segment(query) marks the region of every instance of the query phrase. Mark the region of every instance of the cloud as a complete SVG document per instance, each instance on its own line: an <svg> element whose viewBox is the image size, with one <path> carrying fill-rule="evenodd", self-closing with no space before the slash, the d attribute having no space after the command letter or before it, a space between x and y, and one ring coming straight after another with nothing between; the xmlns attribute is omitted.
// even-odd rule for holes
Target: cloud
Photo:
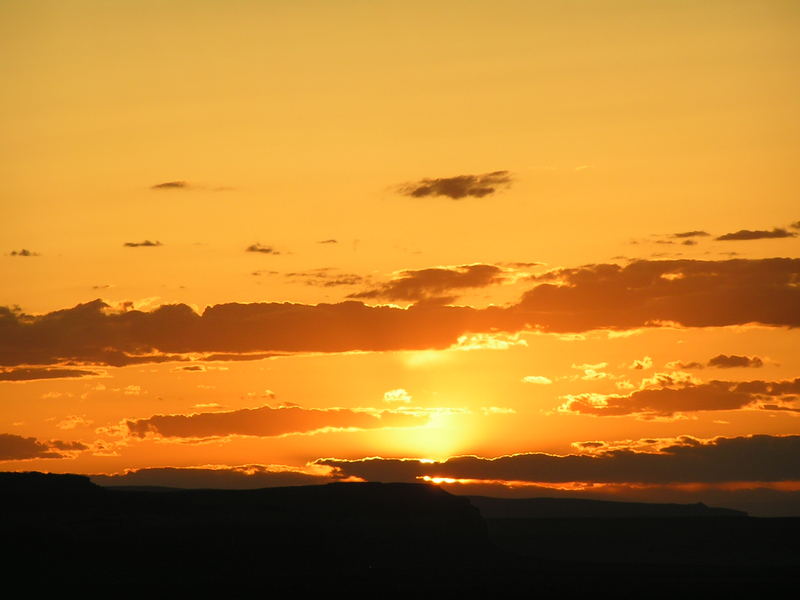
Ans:
<svg viewBox="0 0 800 600"><path fill-rule="evenodd" d="M300 283L311 286L326 287L333 287L359 285L366 284L371 279L357 274L341 272L336 269L328 267L324 267L302 272L294 272L286 273L285 277L293 280L294 283Z"/></svg>
<svg viewBox="0 0 800 600"><path fill-rule="evenodd" d="M0 461L45 458L70 458L70 453L89 449L84 444L77 442L67 442L56 440L45 442L40 441L33 437L24 437L12 434L0 434Z"/></svg>
<svg viewBox="0 0 800 600"><path fill-rule="evenodd" d="M788 231L782 228L773 228L773 231L763 230L740 230L735 232L724 234L714 239L720 241L738 241L762 239L796 237L796 233Z"/></svg>
<svg viewBox="0 0 800 600"><path fill-rule="evenodd" d="M770 325L800 326L800 288L796 284L800 274L800 259L775 258L758 260L736 259L721 261L680 260L636 261L624 266L603 264L556 270L533 277L534 281L542 283L524 294L515 310L526 315L528 322L549 331L578 332L594 329L629 329L666 323L674 323L686 327L700 327L755 323Z"/></svg>
<svg viewBox="0 0 800 600"><path fill-rule="evenodd" d="M62 378L75 378L97 376L101 374L94 371L65 368L18 368L14 369L0 369L0 381L23 381Z"/></svg>
<svg viewBox="0 0 800 600"><path fill-rule="evenodd" d="M711 235L707 232L699 230L693 230L695 231L690 231L674 233L670 236L677 239L681 239L697 237L705 237Z"/></svg>
<svg viewBox="0 0 800 600"><path fill-rule="evenodd" d="M126 242L122 245L125 247L156 247L164 245L159 241L145 240L141 242Z"/></svg>
<svg viewBox="0 0 800 600"><path fill-rule="evenodd" d="M753 357L733 355L728 355L720 354L710 359L708 363L709 367L727 368L742 367L758 368L763 366L763 360L757 356Z"/></svg>
<svg viewBox="0 0 800 600"><path fill-rule="evenodd" d="M793 228L798 229L800 229L800 220L794 222L789 225Z"/></svg>
<svg viewBox="0 0 800 600"><path fill-rule="evenodd" d="M11 256L24 257L33 257L40 256L40 254L24 248L20 250L12 250L9 255Z"/></svg>
<svg viewBox="0 0 800 600"><path fill-rule="evenodd" d="M348 295L352 298L381 298L392 300L417 302L434 299L444 302L453 300L452 291L489 286L505 282L509 276L505 270L497 266L485 264L472 264L449 267L439 267L416 270L400 271L392 280L372 289Z"/></svg>
<svg viewBox="0 0 800 600"><path fill-rule="evenodd" d="M338 240L334 239L324 239L326 240L321 240L316 243L320 244L338 244Z"/></svg>
<svg viewBox="0 0 800 600"><path fill-rule="evenodd" d="M190 188L189 184L185 181L170 181L161 183L150 186L152 190L171 190L188 189Z"/></svg>
<svg viewBox="0 0 800 600"><path fill-rule="evenodd" d="M546 377L542 376L526 376L522 378L522 382L541 385L548 385L552 384L552 380Z"/></svg>
<svg viewBox="0 0 800 600"><path fill-rule="evenodd" d="M357 301L312 305L285 303L221 304L205 308L200 314L186 304L163 305L146 313L140 310L113 310L100 299L42 315L29 315L12 308L0 307L0 365L99 364L117 366L137 363L188 360L186 354L249 355L246 360L273 353L417 350L448 349L463 336L484 333L512 333L531 330L558 333L579 333L600 329L625 331L657 326L707 327L756 323L774 326L800 327L800 286L800 259L781 259L701 261L690 260L638 261L625 266L605 264L555 270L531 278L536 286L524 293L519 302L505 307L495 306L479 309L424 301L405 309L389 306L369 306ZM491 267L483 273L467 270L435 275L430 282L412 273L386 285L393 295L414 296L448 292L455 285L486 283L502 276Z"/></svg>
<svg viewBox="0 0 800 600"><path fill-rule="evenodd" d="M628 367L629 369L636 370L645 370L649 369L653 367L653 362L652 358L648 356L645 356L641 359L637 359L632 362Z"/></svg>
<svg viewBox="0 0 800 600"><path fill-rule="evenodd" d="M281 253L273 248L269 246L265 246L258 243L254 243L256 244L252 244L245 249L246 252L252 252L265 254L280 255Z"/></svg>
<svg viewBox="0 0 800 600"><path fill-rule="evenodd" d="M385 392L383 398L384 402L391 403L403 403L408 404L412 401L412 397L405 389L399 388Z"/></svg>
<svg viewBox="0 0 800 600"><path fill-rule="evenodd" d="M127 470L123 473L110 475L94 475L90 477L94 483L103 486L159 486L192 489L256 489L270 487L279 487L303 485L320 485L335 481L325 473L325 469L307 470L277 465L244 465L239 466L189 467L158 467Z"/></svg>
<svg viewBox="0 0 800 600"><path fill-rule="evenodd" d="M401 194L413 197L444 196L457 200L467 197L473 197L480 198L495 193L498 186L509 187L512 181L510 171L496 171L479 175L462 175L446 178L426 178L419 181L403 184L398 188Z"/></svg>
<svg viewBox="0 0 800 600"><path fill-rule="evenodd" d="M706 366L701 363L696 361L688 362L675 361L671 361L664 365L668 368L673 369L691 369L702 369Z"/></svg>
<svg viewBox="0 0 800 600"><path fill-rule="evenodd" d="M389 410L363 410L338 408L322 409L304 408L297 406L283 406L275 408L265 405L260 407L226 412L200 413L185 415L156 415L148 418L127 420L125 424L130 434L135 437L144 437L149 434L170 438L204 438L240 435L267 437L330 430L355 429L377 429L391 427L415 427L427 424L427 416L409 412Z"/></svg>
<svg viewBox="0 0 800 600"><path fill-rule="evenodd" d="M523 453L491 458L472 456L454 457L442 462L425 462L409 459L371 458L349 460L329 458L319 459L314 463L334 467L340 476L356 476L372 481L417 481L423 476L461 479L547 483L575 482L594 483L634 483L657 484L707 482L768 482L800 480L800 435L783 436L755 435L730 438L721 437L706 440L683 436L665 443L656 451L640 451L617 446L607 451L595 449L589 454L556 455L541 453Z"/></svg>
<svg viewBox="0 0 800 600"><path fill-rule="evenodd" d="M710 359L706 365L696 361L689 362L673 361L666 364L667 368L680 369L702 369L706 367L727 368L741 367L758 368L764 365L763 359L756 356L751 357L745 356L720 354Z"/></svg>
<svg viewBox="0 0 800 600"><path fill-rule="evenodd" d="M734 410L746 408L768 410L799 410L792 403L800 392L800 378L777 382L757 381L737 382L713 381L706 383L695 383L690 380L674 380L670 378L662 381L651 380L652 384L625 395L589 393L563 396L566 401L559 408L559 412L599 416L613 416L636 415L646 418L673 417L680 413L701 411Z"/></svg>

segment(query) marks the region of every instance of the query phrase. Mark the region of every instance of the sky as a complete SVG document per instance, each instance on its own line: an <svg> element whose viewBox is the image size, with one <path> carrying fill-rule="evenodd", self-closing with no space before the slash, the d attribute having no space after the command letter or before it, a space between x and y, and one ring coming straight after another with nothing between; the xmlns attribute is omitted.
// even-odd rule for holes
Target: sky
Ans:
<svg viewBox="0 0 800 600"><path fill-rule="evenodd" d="M0 470L83 473L106 485L256 487L365 480L432 482L454 493L505 496L568 496L626 500L706 502L767 515L800 515L800 191L796 164L800 142L800 6L791 0L442 2L145 0L5 1L0 4L0 210Z"/></svg>

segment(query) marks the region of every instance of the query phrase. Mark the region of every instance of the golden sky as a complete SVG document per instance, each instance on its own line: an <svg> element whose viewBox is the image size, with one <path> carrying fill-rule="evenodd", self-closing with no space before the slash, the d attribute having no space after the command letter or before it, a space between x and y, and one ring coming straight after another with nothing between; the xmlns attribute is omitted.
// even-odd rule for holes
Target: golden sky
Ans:
<svg viewBox="0 0 800 600"><path fill-rule="evenodd" d="M447 477L448 489L533 495L543 488L653 498L768 487L788 493L800 488L800 332L800 214L796 163L800 144L800 7L795 1L572 1L418 2L201 0L7 1L0 4L0 203L0 469L107 474L105 482L253 486L322 482L341 477L410 481Z"/></svg>

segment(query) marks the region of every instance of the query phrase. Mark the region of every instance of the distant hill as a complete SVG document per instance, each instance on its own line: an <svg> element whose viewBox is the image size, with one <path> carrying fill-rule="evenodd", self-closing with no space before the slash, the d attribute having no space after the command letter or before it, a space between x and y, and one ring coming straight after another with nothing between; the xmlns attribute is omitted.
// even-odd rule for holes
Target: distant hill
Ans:
<svg viewBox="0 0 800 600"><path fill-rule="evenodd" d="M482 516L489 519L508 518L543 519L566 518L667 518L690 517L748 517L746 512L729 509L709 507L701 503L691 504L665 504L605 501L585 499L555 498L539 498L513 499L478 496L464 496L480 511Z"/></svg>

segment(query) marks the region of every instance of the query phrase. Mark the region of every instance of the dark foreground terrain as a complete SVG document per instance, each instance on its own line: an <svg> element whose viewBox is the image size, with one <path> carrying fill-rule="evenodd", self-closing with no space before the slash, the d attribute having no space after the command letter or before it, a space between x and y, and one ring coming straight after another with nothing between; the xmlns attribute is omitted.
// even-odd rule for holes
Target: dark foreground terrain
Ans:
<svg viewBox="0 0 800 600"><path fill-rule="evenodd" d="M657 598L668 593L771 592L800 579L800 519L753 519L735 511L710 509L701 505L626 505L561 500L513 501L453 496L433 486L410 484L349 483L256 490L186 490L101 488L82 476L0 473L0 534L7 556L2 562L7 581L19 581L34 597L38 590L79 590L86 595L144 593L157 596L216 593L226 597L281 597L304 592L331 594L338 590L355 597L467 598L538 597L607 591L629 597L636 592Z"/></svg>

